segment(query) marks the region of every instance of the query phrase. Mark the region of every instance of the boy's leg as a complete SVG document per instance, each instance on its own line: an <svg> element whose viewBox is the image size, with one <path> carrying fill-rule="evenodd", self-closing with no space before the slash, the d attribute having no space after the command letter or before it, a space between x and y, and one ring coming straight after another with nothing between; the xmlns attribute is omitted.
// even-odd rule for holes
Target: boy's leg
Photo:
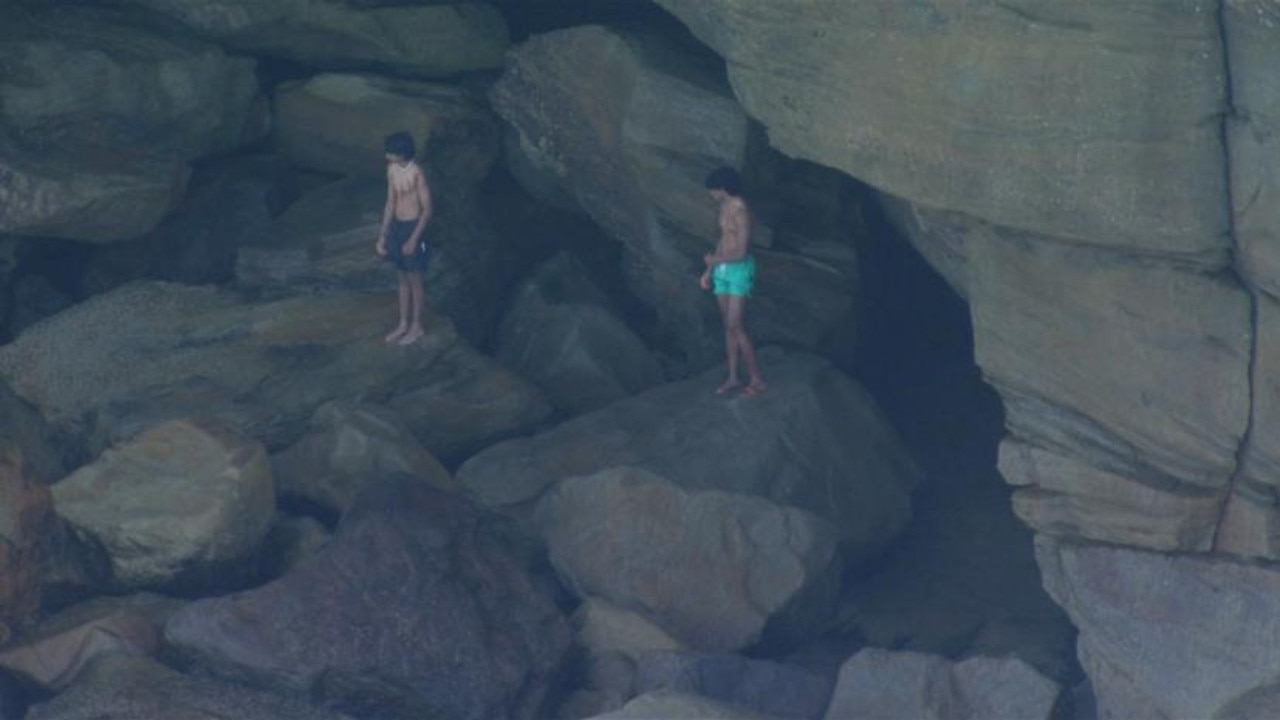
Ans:
<svg viewBox="0 0 1280 720"><path fill-rule="evenodd" d="M405 273L400 271L399 276L398 289L399 322L395 329L390 332L385 338L386 342L390 343L398 341L409 329L409 319L410 295L411 290Z"/></svg>
<svg viewBox="0 0 1280 720"><path fill-rule="evenodd" d="M716 389L716 394L724 394L740 385L737 368L738 358L738 341L737 334L732 327L730 308L731 296L719 293L716 297L719 306L725 335L725 343L727 374L726 380Z"/></svg>
<svg viewBox="0 0 1280 720"><path fill-rule="evenodd" d="M729 296L728 311L728 316L737 337L736 345L743 357L749 377L749 383L744 393L748 395L756 395L765 389L766 385L759 372L758 366L753 344L746 332L744 326L745 308L747 297L740 296Z"/></svg>
<svg viewBox="0 0 1280 720"><path fill-rule="evenodd" d="M410 296L409 305L409 322L408 329L400 340L400 344L411 344L421 338L425 334L421 322L422 311L424 306L423 289L423 276L421 272L406 273Z"/></svg>

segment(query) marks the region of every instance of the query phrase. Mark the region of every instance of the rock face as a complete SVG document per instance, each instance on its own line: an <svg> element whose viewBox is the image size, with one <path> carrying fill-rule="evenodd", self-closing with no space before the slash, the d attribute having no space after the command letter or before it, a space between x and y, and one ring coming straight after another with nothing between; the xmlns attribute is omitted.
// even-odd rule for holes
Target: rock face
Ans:
<svg viewBox="0 0 1280 720"><path fill-rule="evenodd" d="M858 385L824 361L810 355L770 349L761 353L762 370L771 388L759 397L721 398L712 392L723 377L715 370L688 381L668 384L574 419L532 437L511 440L488 449L466 462L456 476L484 506L512 509L532 501L561 479L628 465L648 470L689 491L716 490L764 498L780 505L804 509L828 520L838 528L845 549L853 559L882 546L905 523L918 471L872 401Z"/></svg>
<svg viewBox="0 0 1280 720"><path fill-rule="evenodd" d="M445 491L456 489L455 484L445 468L418 443L400 419L390 412L376 408L330 403L318 409L311 421L311 431L299 441L270 458L279 495L298 497L339 513L348 507L361 488L369 479L395 472L411 474L429 480L433 486Z"/></svg>
<svg viewBox="0 0 1280 720"><path fill-rule="evenodd" d="M694 695L660 691L644 695L633 700L619 710L596 716L590 720L652 720L659 717L668 720L771 720L768 717L737 706L721 703Z"/></svg>
<svg viewBox="0 0 1280 720"><path fill-rule="evenodd" d="M148 430L122 446L108 450L96 462L75 472L52 488L56 511L82 536L104 549L112 563L112 585L118 589L205 585L241 564L255 551L269 529L276 508L271 470L265 449L255 441L213 421L176 421Z"/></svg>
<svg viewBox="0 0 1280 720"><path fill-rule="evenodd" d="M754 660L735 655L702 655L685 652L661 652L647 654L638 665L637 690L640 694L660 691L690 694L740 706L774 718L805 718L815 720L823 717L830 700L836 678L834 672L827 674L810 671L800 667L764 660Z"/></svg>
<svg viewBox="0 0 1280 720"><path fill-rule="evenodd" d="M730 0L657 0L726 59L733 88L747 113L767 126L772 144L785 153L840 168L884 191L929 207L963 211L1000 225L1086 242L1221 259L1228 244L1229 210L1220 127L1202 120L1224 110L1223 51L1214 12L1208 6L1184 5L1172 11L1159 2L1065 6L1053 0L1026 0L1013 7L994 1L958 5L937 1L904 5L893 0L859 3L836 0L802 0L792 3L741 3ZM1095 33L1088 43L1079 43L1079 32Z"/></svg>
<svg viewBox="0 0 1280 720"><path fill-rule="evenodd" d="M447 400L466 419L442 414L416 417L410 425L429 450L438 452L431 437L443 438L445 450L500 436L550 411L540 394L461 342L447 321L437 316L427 317L428 336L410 348L388 347L381 341L389 320L394 319L394 298L383 294L334 294L255 303L214 288L140 282L94 298L28 331L19 340L0 349L0 375L57 426L91 433L93 445L102 448L167 419L186 416L194 405L276 450L299 439L315 409L330 400L362 398L375 403L421 391L440 395L440 388L452 388Z"/></svg>
<svg viewBox="0 0 1280 720"><path fill-rule="evenodd" d="M643 342L621 321L602 292L592 282L586 268L568 255L560 255L544 264L516 290L514 300L497 333L496 356L510 369L538 385L562 413L574 414L595 409L650 388L664 380L661 366Z"/></svg>
<svg viewBox="0 0 1280 720"><path fill-rule="evenodd" d="M537 522L555 568L580 597L599 597L615 605L636 609L694 649L732 652L756 643L774 618L788 626L788 640L819 630L832 611L838 582L837 531L832 524L812 514L759 499L716 491L688 492L658 476L642 470L619 468L560 482L538 505Z"/></svg>
<svg viewBox="0 0 1280 720"><path fill-rule="evenodd" d="M382 718L465 717L536 717L569 643L569 629L545 591L536 588L515 559L485 530L480 516L462 499L435 491L422 479L393 474L367 486L339 526L336 536L322 551L277 582L237 595L193 603L170 620L165 637L183 654L222 673L323 698L328 705L362 716Z"/></svg>
<svg viewBox="0 0 1280 720"><path fill-rule="evenodd" d="M485 178L498 153L498 132L494 117L453 85L397 80L370 75L322 74L304 81L283 84L274 93L275 143L298 165L332 173L383 178L386 172L383 138L396 131L410 131L430 179L436 184L469 185Z"/></svg>
<svg viewBox="0 0 1280 720"><path fill-rule="evenodd" d="M259 95L252 59L228 56L215 47L173 35L163 36L135 27L114 14L61 8L56 18L11 9L4 11L4 31L0 32L0 61L8 67L0 91L4 98L0 121L5 136L0 193L7 210L0 222L0 231L102 242L140 236L153 227L176 202L186 183L185 161L230 150L262 137L266 130L265 104Z"/></svg>
<svg viewBox="0 0 1280 720"><path fill-rule="evenodd" d="M878 720L884 718L917 718L921 720L982 720L988 718L1018 718L1028 720L1048 720L1053 717L1061 689L1019 660L975 657L954 664L941 657L915 653L867 649L856 654L843 665L831 702L825 716L827 720Z"/></svg>
<svg viewBox="0 0 1280 720"><path fill-rule="evenodd" d="M362 10L323 0L292 0L267 4L246 0L125 0L129 5L148 10L179 22L199 34L241 50L288 59L314 68L335 69L376 66L405 75L436 77L499 66L508 41L507 28L499 12L485 3L463 2L442 6L401 6Z"/></svg>
<svg viewBox="0 0 1280 720"><path fill-rule="evenodd" d="M717 67L669 42L584 26L535 37L510 54L504 75L491 92L494 109L515 128L507 153L516 156L517 176L535 196L571 201L622 244L627 287L657 312L655 335L664 348L703 368L717 358L721 331L715 303L696 286L703 255L713 249L718 236L715 206L702 186L705 175L719 164L742 166L747 148L747 118L730 94ZM758 342L783 342L813 348L851 306L852 279L833 266L803 255L756 249L760 269L751 322ZM768 230L758 227L757 240L764 241Z"/></svg>
<svg viewBox="0 0 1280 720"><path fill-rule="evenodd" d="M186 676L147 658L121 654L113 654L94 661L71 688L48 702L34 707L26 717L30 720L215 720L232 717L248 720L351 720L348 716L339 714L296 700L202 678Z"/></svg>
<svg viewBox="0 0 1280 720"><path fill-rule="evenodd" d="M6 436L0 443L0 645L4 642L15 627L33 618L40 608L41 594L40 568L44 561L52 517L52 503L45 481L35 474L33 466L26 461L22 447Z"/></svg>

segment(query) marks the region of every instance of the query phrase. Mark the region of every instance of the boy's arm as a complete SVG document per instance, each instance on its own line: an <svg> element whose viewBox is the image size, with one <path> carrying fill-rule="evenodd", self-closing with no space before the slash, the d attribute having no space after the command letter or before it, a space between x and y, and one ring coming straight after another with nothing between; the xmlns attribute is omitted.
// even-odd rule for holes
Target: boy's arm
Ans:
<svg viewBox="0 0 1280 720"><path fill-rule="evenodd" d="M432 198L424 176L419 172L417 176L416 190L421 210L420 217L407 245L416 246L426 226L429 222L433 213Z"/></svg>
<svg viewBox="0 0 1280 720"><path fill-rule="evenodd" d="M393 190L389 171L388 173L387 190L387 196L381 221L379 234L377 245L380 255L384 250L390 221L394 211Z"/></svg>

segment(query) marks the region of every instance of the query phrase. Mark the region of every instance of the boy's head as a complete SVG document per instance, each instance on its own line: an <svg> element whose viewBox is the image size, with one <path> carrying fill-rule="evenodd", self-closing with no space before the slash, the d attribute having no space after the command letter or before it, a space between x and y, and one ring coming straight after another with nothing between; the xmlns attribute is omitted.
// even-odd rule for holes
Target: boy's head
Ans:
<svg viewBox="0 0 1280 720"><path fill-rule="evenodd" d="M413 138L408 132L402 131L388 135L384 140L384 151L388 158L405 162L412 160L415 155L415 146Z"/></svg>
<svg viewBox="0 0 1280 720"><path fill-rule="evenodd" d="M704 182L704 187L714 195L720 192L735 197L742 197L742 182L741 177L737 170L728 166L721 166L709 173Z"/></svg>

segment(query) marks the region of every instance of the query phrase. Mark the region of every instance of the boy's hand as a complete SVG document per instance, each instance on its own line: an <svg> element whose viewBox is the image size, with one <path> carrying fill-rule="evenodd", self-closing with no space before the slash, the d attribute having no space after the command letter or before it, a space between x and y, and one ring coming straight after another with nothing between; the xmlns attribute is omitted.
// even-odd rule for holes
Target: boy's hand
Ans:
<svg viewBox="0 0 1280 720"><path fill-rule="evenodd" d="M413 239L411 239L402 246L402 252L403 256L408 257L413 255L417 241Z"/></svg>
<svg viewBox="0 0 1280 720"><path fill-rule="evenodd" d="M385 257L386 253L386 240L385 235L380 235L375 245L376 254L379 256Z"/></svg>
<svg viewBox="0 0 1280 720"><path fill-rule="evenodd" d="M700 288L703 290L709 290L711 286L711 280L709 272L704 272L701 276L699 282Z"/></svg>

